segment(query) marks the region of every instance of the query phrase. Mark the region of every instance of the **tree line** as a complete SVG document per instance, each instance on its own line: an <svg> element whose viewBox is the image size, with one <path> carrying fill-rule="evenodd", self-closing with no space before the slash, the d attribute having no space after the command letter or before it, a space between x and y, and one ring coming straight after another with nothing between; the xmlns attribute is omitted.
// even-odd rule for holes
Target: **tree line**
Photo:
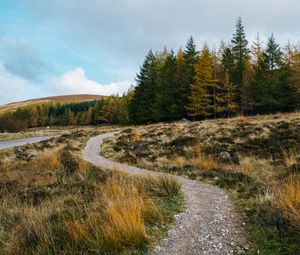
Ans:
<svg viewBox="0 0 300 255"><path fill-rule="evenodd" d="M43 104L35 105L19 108L14 112L6 114L0 117L0 132L15 132L30 127L35 127L59 125L69 126L70 125L86 125L109 124L128 124L128 100L130 93L127 94L121 97L114 96L93 101L77 103L57 104Z"/></svg>
<svg viewBox="0 0 300 255"><path fill-rule="evenodd" d="M135 87L122 97L114 96L97 101L67 104L48 104L36 105L20 108L13 112L0 117L0 132L7 131L15 131L27 127L58 125L123 124L138 124L165 121L179 120L185 118L195 120L211 118L231 117L237 114L247 115L294 111L300 108L300 43L296 44L287 43L283 48L278 44L273 35L269 37L265 47L258 34L251 46L249 47L241 17L237 19L235 32L230 43L221 42L218 50L212 50L206 42L199 52L193 38L190 37L184 50L180 49L176 54L166 48L160 52L149 51L137 75Z"/></svg>
<svg viewBox="0 0 300 255"><path fill-rule="evenodd" d="M236 30L230 43L221 42L219 50L213 50L205 43L202 49L198 51L192 36L188 41L184 50L180 49L176 54L171 50L165 49L161 52L155 53L151 50L147 55L136 79L137 83L133 97L129 104L129 121L137 124L158 121L171 121L186 118L197 120L209 118L229 117L238 114L248 115L292 111L299 108L300 99L299 95L300 85L300 45L293 45L289 43L282 49L272 34L268 39L266 47L263 47L263 43L258 35L249 49L241 17L236 22Z"/></svg>

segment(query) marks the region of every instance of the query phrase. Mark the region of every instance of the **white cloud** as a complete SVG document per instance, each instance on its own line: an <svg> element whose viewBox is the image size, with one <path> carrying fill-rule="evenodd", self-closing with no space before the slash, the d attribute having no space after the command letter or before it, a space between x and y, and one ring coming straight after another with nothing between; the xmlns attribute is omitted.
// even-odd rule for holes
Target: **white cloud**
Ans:
<svg viewBox="0 0 300 255"><path fill-rule="evenodd" d="M125 92L130 88L131 82L129 81L122 81L105 84L101 84L95 81L91 80L86 76L85 71L81 68L76 68L76 69L69 71L65 73L60 77L54 81L49 85L50 90L54 91L59 94L95 94L104 95L121 94Z"/></svg>
<svg viewBox="0 0 300 255"><path fill-rule="evenodd" d="M3 104L35 98L44 97L54 95L79 94L92 94L107 95L118 94L120 95L128 90L131 84L129 81L123 81L105 84L101 84L88 78L82 68L77 68L67 72L60 76L59 78L55 79L47 85L39 85L22 78L9 72L0 61L0 104Z"/></svg>

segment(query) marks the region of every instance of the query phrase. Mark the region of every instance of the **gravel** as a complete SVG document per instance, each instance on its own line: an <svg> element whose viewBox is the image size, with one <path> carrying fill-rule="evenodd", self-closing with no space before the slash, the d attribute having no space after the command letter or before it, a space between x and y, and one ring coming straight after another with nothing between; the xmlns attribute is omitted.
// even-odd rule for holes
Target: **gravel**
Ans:
<svg viewBox="0 0 300 255"><path fill-rule="evenodd" d="M182 185L186 206L186 211L174 216L174 224L168 232L167 236L154 248L153 254L187 255L202 254L209 254L213 255L222 254L244 254L248 249L247 233L244 228L245 224L237 213L232 203L229 198L223 190L214 186L172 175L172 177L176 178ZM83 151L83 158L91 163L106 169L117 169L131 174L144 175L161 176L166 174L151 171L111 161L100 155L100 145L104 139L115 133L107 133L91 138L87 143Z"/></svg>

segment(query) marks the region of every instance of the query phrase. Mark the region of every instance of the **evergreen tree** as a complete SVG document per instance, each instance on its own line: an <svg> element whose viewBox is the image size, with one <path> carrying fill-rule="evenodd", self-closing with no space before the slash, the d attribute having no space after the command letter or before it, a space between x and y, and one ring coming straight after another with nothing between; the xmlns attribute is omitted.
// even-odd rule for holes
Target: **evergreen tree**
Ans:
<svg viewBox="0 0 300 255"><path fill-rule="evenodd" d="M137 83L133 97L129 105L129 115L130 121L136 124L151 122L153 119L153 108L155 101L155 96L157 85L157 63L156 58L152 51L150 51L147 56L142 67L141 68L136 80Z"/></svg>
<svg viewBox="0 0 300 255"><path fill-rule="evenodd" d="M273 33L269 38L266 50L264 54L265 60L268 70L272 71L271 72L276 69L280 69L283 63L283 54L280 48L279 44L277 44L273 35Z"/></svg>
<svg viewBox="0 0 300 255"><path fill-rule="evenodd" d="M222 71L223 77L227 74L228 74L231 81L232 81L233 77L234 67L234 57L231 49L229 46L225 46L225 48L221 48L222 56L221 63L222 67Z"/></svg>
<svg viewBox="0 0 300 255"><path fill-rule="evenodd" d="M187 42L186 48L183 55L184 62L183 67L183 83L181 87L181 93L183 97L183 104L181 105L180 106L182 114L183 117L187 117L186 107L189 103L189 101L188 97L190 97L192 84L194 84L195 83L196 65L198 58L198 52L197 52L195 43L193 37L190 37L188 41Z"/></svg>
<svg viewBox="0 0 300 255"><path fill-rule="evenodd" d="M157 121L171 121L176 117L173 113L173 108L176 102L175 100L176 92L175 76L176 70L176 58L172 50L164 59L164 63L160 69L160 74L159 81L156 92L154 110L154 119Z"/></svg>
<svg viewBox="0 0 300 255"><path fill-rule="evenodd" d="M236 24L236 31L234 35L233 34L232 45L233 45L232 50L234 61L234 68L232 76L232 82L237 85L237 89L240 91L242 86L244 70L245 70L245 62L248 58L249 53L249 49L247 48L248 42L244 31L244 27L242 23L242 19L243 18L239 17ZM237 93L237 103L241 105L241 100L240 93Z"/></svg>
<svg viewBox="0 0 300 255"><path fill-rule="evenodd" d="M183 92L184 90L184 61L184 53L182 49L180 48L176 56L176 68L174 76L174 101L172 107L171 105L172 116L174 116L174 119L179 119L184 117L185 108L184 106L186 103L186 94L185 96Z"/></svg>
<svg viewBox="0 0 300 255"><path fill-rule="evenodd" d="M255 92L254 96L256 107L257 112L262 113L270 113L278 111L289 111L295 108L297 101L296 93L294 89L290 87L288 82L290 78L292 73L290 68L284 63L283 58L283 54L273 35L271 35L268 40L267 47L263 54L263 58L255 69L254 82Z"/></svg>

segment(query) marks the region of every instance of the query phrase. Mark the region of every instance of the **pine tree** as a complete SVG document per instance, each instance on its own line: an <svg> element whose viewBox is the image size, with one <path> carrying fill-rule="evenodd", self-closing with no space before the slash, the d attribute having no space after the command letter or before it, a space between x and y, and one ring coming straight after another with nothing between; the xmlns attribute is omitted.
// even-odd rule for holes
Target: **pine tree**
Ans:
<svg viewBox="0 0 300 255"><path fill-rule="evenodd" d="M294 89L290 87L288 81L291 76L292 72L288 65L285 64L283 60L283 54L280 48L279 44L277 44L273 35L273 34L269 37L266 50L263 53L263 57L262 61L260 61L258 66L255 70L254 81L255 92L254 96L256 107L257 112L262 113L270 113L278 111L289 111L295 108L297 101L296 93Z"/></svg>
<svg viewBox="0 0 300 255"><path fill-rule="evenodd" d="M217 84L213 78L213 73L212 56L206 44L202 50L196 65L196 70L195 81L192 87L191 93L188 98L190 101L189 105L186 107L189 115L195 119L204 118L210 116L212 113L213 108L212 93L212 88Z"/></svg>
<svg viewBox="0 0 300 255"><path fill-rule="evenodd" d="M183 67L183 83L181 87L181 91L183 98L183 104L181 105L180 106L182 114L183 117L187 117L186 108L187 110L186 106L190 103L188 97L190 97L192 84L194 84L195 83L196 65L198 58L198 52L197 52L195 43L193 37L190 37L188 41L187 42L186 48L183 55L184 62Z"/></svg>
<svg viewBox="0 0 300 255"><path fill-rule="evenodd" d="M184 83L184 71L183 73L184 65L184 53L182 49L180 48L176 56L176 68L174 76L174 102L172 106L171 107L172 115L175 117L173 118L178 120L184 117L184 114L185 110L184 106L186 102L186 98L183 92L185 90L183 89Z"/></svg>
<svg viewBox="0 0 300 255"><path fill-rule="evenodd" d="M273 34L269 37L266 50L264 55L265 57L265 62L269 70L272 71L281 67L283 63L283 54L280 48L279 44L276 43Z"/></svg>
<svg viewBox="0 0 300 255"><path fill-rule="evenodd" d="M244 70L245 70L245 62L248 58L249 53L249 49L247 48L248 42L244 31L244 27L242 23L242 19L243 18L239 17L236 24L236 31L231 42L232 42L233 45L232 50L234 61L234 67L232 79L232 82L237 85L237 89L240 91L242 86ZM241 102L241 98L239 92L237 95L237 103L240 104Z"/></svg>
<svg viewBox="0 0 300 255"><path fill-rule="evenodd" d="M176 58L173 51L172 51L166 55L164 55L163 62L159 71L159 81L158 83L155 98L154 109L153 111L155 121L172 121L175 117L172 110L175 104L176 88L175 80L176 64Z"/></svg>
<svg viewBox="0 0 300 255"><path fill-rule="evenodd" d="M228 74L231 81L232 81L233 77L234 67L234 57L231 49L229 46L225 46L225 48L221 49L222 54L222 58L221 61L223 77L226 75L224 74Z"/></svg>
<svg viewBox="0 0 300 255"><path fill-rule="evenodd" d="M151 50L146 57L144 62L136 79L137 84L135 90L133 97L129 105L129 117L131 122L137 124L145 123L153 121L153 107L155 100L155 96L157 85L157 64L156 57Z"/></svg>

